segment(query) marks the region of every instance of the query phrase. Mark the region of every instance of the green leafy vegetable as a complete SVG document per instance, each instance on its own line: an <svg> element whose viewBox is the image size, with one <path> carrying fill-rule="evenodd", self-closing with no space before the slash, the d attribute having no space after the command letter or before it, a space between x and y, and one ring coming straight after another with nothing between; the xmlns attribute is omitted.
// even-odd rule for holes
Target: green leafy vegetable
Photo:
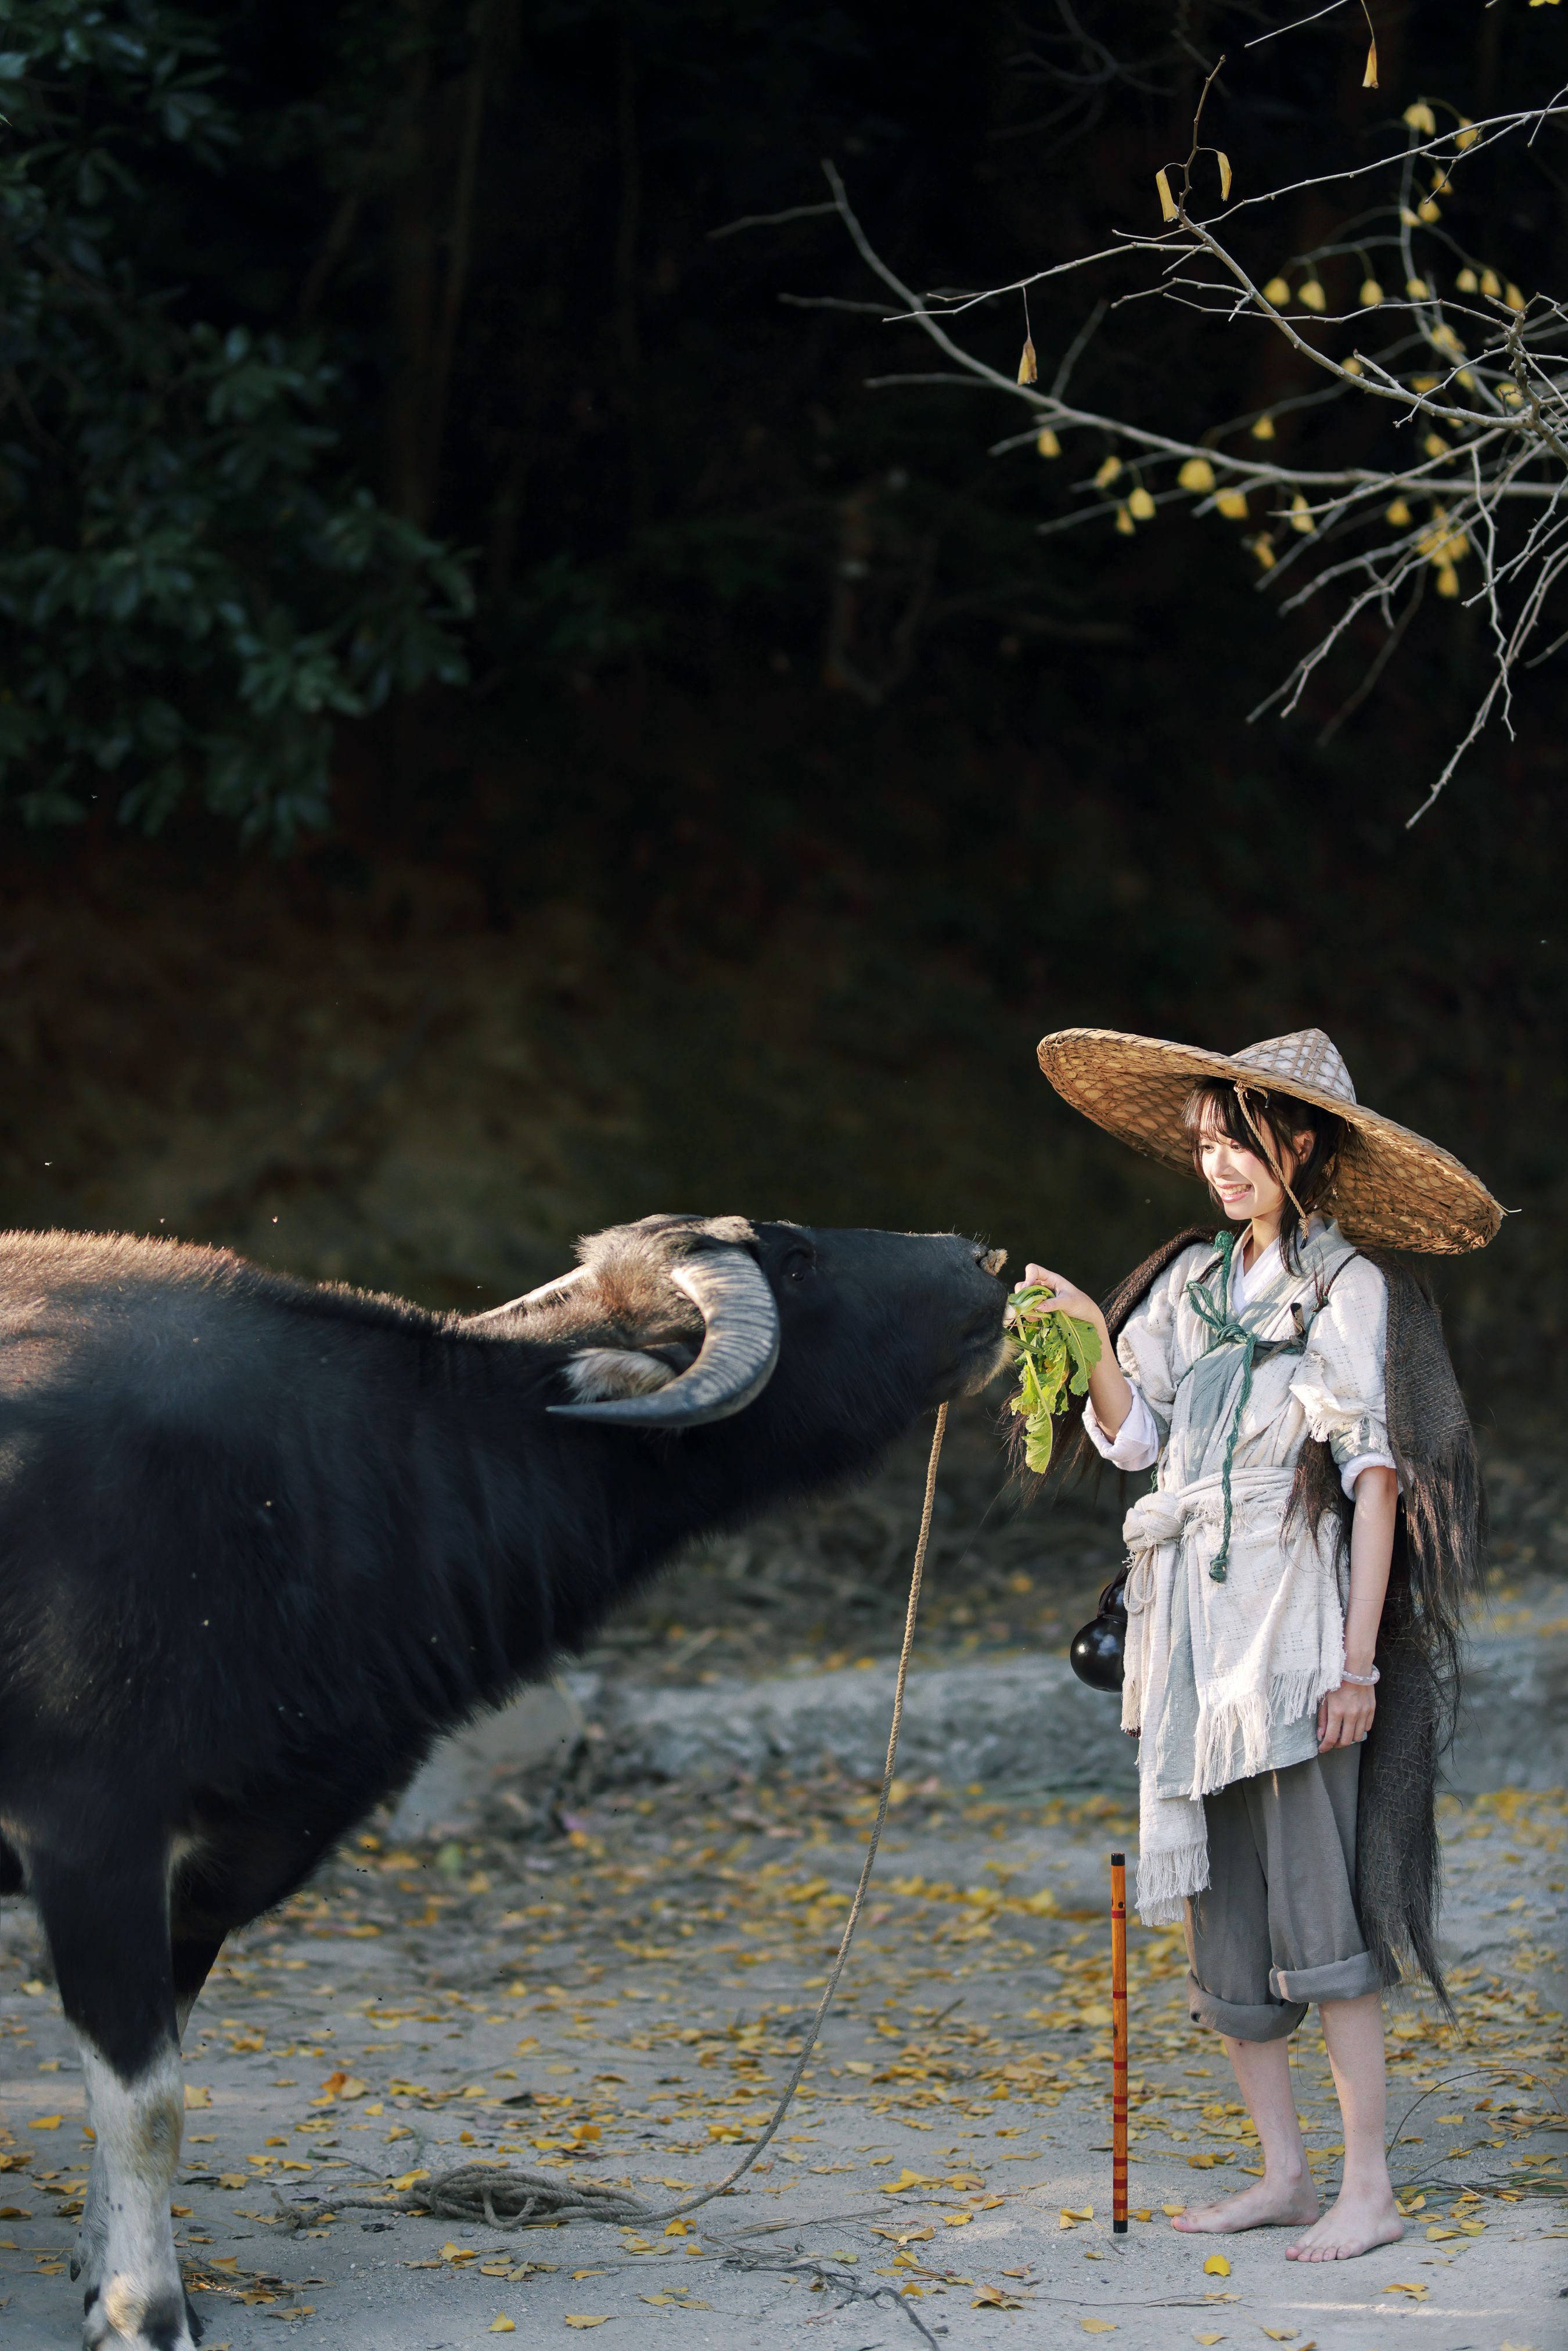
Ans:
<svg viewBox="0 0 1568 2351"><path fill-rule="evenodd" d="M1019 1387L1009 1408L1024 1418L1025 1462L1030 1471L1044 1475L1052 1457L1054 1418L1065 1410L1069 1396L1087 1394L1091 1373L1101 1358L1101 1342L1095 1327L1047 1304L1051 1292L1042 1285L1033 1285L1016 1293L1008 1311L1009 1336L1019 1374Z"/></svg>

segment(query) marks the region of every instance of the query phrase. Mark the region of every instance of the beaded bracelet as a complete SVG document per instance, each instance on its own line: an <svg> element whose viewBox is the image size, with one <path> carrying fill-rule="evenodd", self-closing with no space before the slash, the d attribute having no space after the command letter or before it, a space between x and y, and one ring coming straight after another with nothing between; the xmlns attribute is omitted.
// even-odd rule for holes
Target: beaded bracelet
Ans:
<svg viewBox="0 0 1568 2351"><path fill-rule="evenodd" d="M1371 1673L1365 1676L1355 1675L1346 1671L1342 1672L1342 1685L1370 1687L1375 1686L1381 1680L1380 1670L1375 1666Z"/></svg>

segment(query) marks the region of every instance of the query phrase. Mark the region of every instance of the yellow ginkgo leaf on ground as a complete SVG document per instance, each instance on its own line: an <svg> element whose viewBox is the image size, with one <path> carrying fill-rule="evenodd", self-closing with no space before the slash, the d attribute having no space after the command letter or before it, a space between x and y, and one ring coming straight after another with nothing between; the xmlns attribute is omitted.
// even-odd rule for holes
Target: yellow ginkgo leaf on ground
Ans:
<svg viewBox="0 0 1568 2351"><path fill-rule="evenodd" d="M971 2212L964 2211L944 2216L944 2225L950 2228L956 2228L968 2225L974 2217Z"/></svg>
<svg viewBox="0 0 1568 2351"><path fill-rule="evenodd" d="M517 2331L515 2322L508 2316L504 2314L498 2314L491 2323L487 2331L498 2334Z"/></svg>
<svg viewBox="0 0 1568 2351"><path fill-rule="evenodd" d="M1207 2259L1204 2264L1204 2273L1228 2277L1230 2273L1230 2265L1227 2257L1217 2252Z"/></svg>
<svg viewBox="0 0 1568 2351"><path fill-rule="evenodd" d="M1299 2330L1294 2329L1278 2329L1264 2327L1262 2331L1270 2339L1280 2342L1294 2342Z"/></svg>
<svg viewBox="0 0 1568 2351"><path fill-rule="evenodd" d="M1095 2334L1116 2331L1116 2323L1092 2316L1083 2318L1079 2322L1083 2332Z"/></svg>
<svg viewBox="0 0 1568 2351"><path fill-rule="evenodd" d="M1202 2332L1195 2331L1193 2339L1201 2346L1211 2346L1224 2340L1223 2335L1216 2332Z"/></svg>
<svg viewBox="0 0 1568 2351"><path fill-rule="evenodd" d="M1406 2294L1418 2299L1427 2296L1430 2292L1429 2284L1426 2283L1393 2282L1381 2290L1385 2293Z"/></svg>
<svg viewBox="0 0 1568 2351"><path fill-rule="evenodd" d="M1162 2205L1161 2210L1166 2216L1173 2218L1185 2211L1186 2208L1184 2203L1175 2202L1168 2202Z"/></svg>
<svg viewBox="0 0 1568 2351"><path fill-rule="evenodd" d="M1427 2229L1426 2235L1429 2241L1439 2242L1456 2238L1460 2232L1455 2229L1434 2224Z"/></svg>
<svg viewBox="0 0 1568 2351"><path fill-rule="evenodd" d="M1094 2216L1093 2206L1090 2205L1083 2208L1060 2208L1062 2219L1071 2220L1092 2220Z"/></svg>

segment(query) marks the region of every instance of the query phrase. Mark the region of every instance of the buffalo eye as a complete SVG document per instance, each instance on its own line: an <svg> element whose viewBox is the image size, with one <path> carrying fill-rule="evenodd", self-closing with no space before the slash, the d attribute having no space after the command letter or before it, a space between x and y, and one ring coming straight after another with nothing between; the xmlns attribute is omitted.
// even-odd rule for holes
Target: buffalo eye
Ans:
<svg viewBox="0 0 1568 2351"><path fill-rule="evenodd" d="M794 1282L800 1282L810 1277L814 1270L814 1261L810 1252L802 1249L797 1249L790 1251L784 1262L782 1270L785 1279Z"/></svg>

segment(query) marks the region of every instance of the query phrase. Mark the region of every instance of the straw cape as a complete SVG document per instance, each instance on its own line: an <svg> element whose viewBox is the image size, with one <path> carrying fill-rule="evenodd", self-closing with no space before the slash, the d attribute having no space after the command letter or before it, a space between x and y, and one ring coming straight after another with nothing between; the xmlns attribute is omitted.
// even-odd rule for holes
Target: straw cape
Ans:
<svg viewBox="0 0 1568 2351"><path fill-rule="evenodd" d="M1255 1100L1275 1091L1332 1112L1346 1123L1344 1141L1322 1207L1350 1240L1436 1255L1460 1253L1485 1246L1499 1231L1504 1211L1478 1178L1442 1147L1360 1104L1342 1056L1322 1029L1307 1029L1245 1047L1234 1056L1109 1029L1071 1029L1049 1034L1038 1046L1039 1065L1059 1094L1094 1123L1166 1166L1190 1176L1195 1172L1181 1114L1191 1088L1204 1080L1228 1080Z"/></svg>

